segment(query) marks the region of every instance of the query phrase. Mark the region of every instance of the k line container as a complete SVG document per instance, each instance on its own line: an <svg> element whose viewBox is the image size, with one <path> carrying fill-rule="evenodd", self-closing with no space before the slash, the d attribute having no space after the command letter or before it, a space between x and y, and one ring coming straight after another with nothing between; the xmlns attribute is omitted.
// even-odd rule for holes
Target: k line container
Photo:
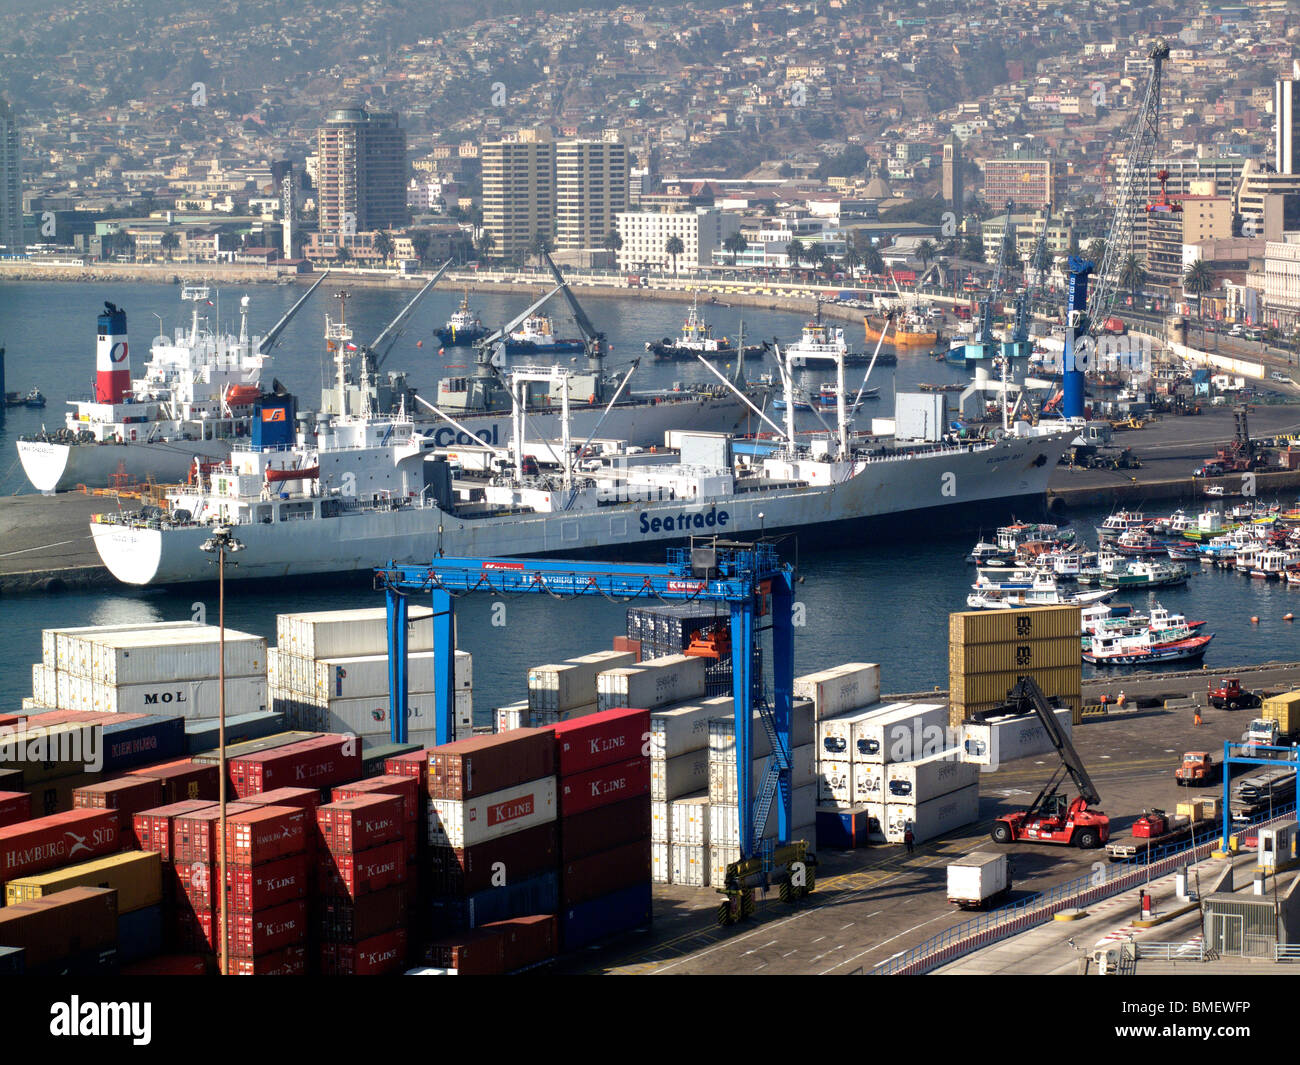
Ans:
<svg viewBox="0 0 1300 1065"><path fill-rule="evenodd" d="M406 925L408 916L408 893L405 885L395 885L354 899L340 896L321 896L315 901L315 926L321 939L328 942L359 942L387 930Z"/></svg>
<svg viewBox="0 0 1300 1065"><path fill-rule="evenodd" d="M635 665L635 656L628 652L619 652L611 650L574 658L565 662L535 667L528 672L529 707L534 710L564 711L597 702L596 676L606 670Z"/></svg>
<svg viewBox="0 0 1300 1065"><path fill-rule="evenodd" d="M872 719L860 725L865 751L860 760L869 763L887 763L897 761L909 761L949 746L948 737L948 711L946 705L915 703Z"/></svg>
<svg viewBox="0 0 1300 1065"><path fill-rule="evenodd" d="M597 702L600 710L618 707L639 707L654 709L689 700L701 698L705 695L705 659L681 654L647 660L638 665L604 671L597 676Z"/></svg>
<svg viewBox="0 0 1300 1065"><path fill-rule="evenodd" d="M218 676L220 661L219 649L220 633L216 625L154 632L127 632L96 640L92 648L93 660L91 678L101 683L116 686L156 683L161 680L214 678ZM261 637L228 629L225 633L225 671L228 677L266 675L266 640Z"/></svg>
<svg viewBox="0 0 1300 1065"><path fill-rule="evenodd" d="M467 895L486 890L498 883L527 877L557 865L559 851L557 826L555 822L541 824L467 848L431 847L426 861L428 889L435 895Z"/></svg>
<svg viewBox="0 0 1300 1065"><path fill-rule="evenodd" d="M884 828L889 843L903 843L905 831L910 822L916 842L923 842L977 821L979 817L978 785L974 784L916 805L886 802Z"/></svg>
<svg viewBox="0 0 1300 1065"><path fill-rule="evenodd" d="M265 953L256 957L230 957L230 974L240 976L288 976L305 975L307 971L307 951L304 946L295 944Z"/></svg>
<svg viewBox="0 0 1300 1065"><path fill-rule="evenodd" d="M556 725L552 729L556 745L555 770L558 776L565 777L635 757L646 755L650 732L650 713L644 709L615 708Z"/></svg>
<svg viewBox="0 0 1300 1065"><path fill-rule="evenodd" d="M435 748L428 753L428 792L431 797L460 800L496 793L513 786L555 775L555 736L547 729L517 729L506 735L474 736Z"/></svg>
<svg viewBox="0 0 1300 1065"><path fill-rule="evenodd" d="M335 786L331 795L334 801L371 795L390 795L398 797L401 801L404 821L409 822L418 821L423 797L420 793L417 778L392 774L384 774L353 783Z"/></svg>
<svg viewBox="0 0 1300 1065"><path fill-rule="evenodd" d="M978 783L981 767L964 761L964 748L959 745L922 759L910 762L891 763L885 767L884 802L918 804Z"/></svg>
<svg viewBox="0 0 1300 1065"><path fill-rule="evenodd" d="M1077 606L1049 606L1005 611L973 611L950 613L949 618L949 642L967 645L992 644L1046 638L1079 637L1081 630L1081 609Z"/></svg>
<svg viewBox="0 0 1300 1065"><path fill-rule="evenodd" d="M322 945L320 956L322 975L359 976L392 974L401 971L405 964L408 933L405 928L394 928L357 943L327 943Z"/></svg>
<svg viewBox="0 0 1300 1065"><path fill-rule="evenodd" d="M585 773L562 778L559 783L559 814L565 819L595 808L644 796L647 803L650 789L650 759L638 758L602 767Z"/></svg>
<svg viewBox="0 0 1300 1065"><path fill-rule="evenodd" d="M231 913L229 923L229 952L232 957L255 958L280 948L302 943L307 935L307 905L305 900L298 899L270 909L254 913Z"/></svg>
<svg viewBox="0 0 1300 1065"><path fill-rule="evenodd" d="M201 800L185 800L135 814L133 818L134 830L142 850L158 852L164 863L172 862L174 851L173 823L176 818L207 809L214 804Z"/></svg>
<svg viewBox="0 0 1300 1065"><path fill-rule="evenodd" d="M110 810L74 810L0 828L0 883L61 866L77 860L88 860L118 851L121 847L117 812Z"/></svg>
<svg viewBox="0 0 1300 1065"><path fill-rule="evenodd" d="M838 716L846 712L878 702L880 694L880 668L878 664L860 663L847 663L830 669L795 678L793 691L794 697L812 700L814 720Z"/></svg>
<svg viewBox="0 0 1300 1065"><path fill-rule="evenodd" d="M498 791L468 799L449 799L431 798L428 802L428 843L437 846L464 848L554 820L557 815L556 779L552 776L507 787Z"/></svg>
<svg viewBox="0 0 1300 1065"><path fill-rule="evenodd" d="M54 894L78 886L111 888L117 892L119 913L126 913L160 904L162 900L162 867L160 855L151 852L131 851L114 854L43 873L29 875L11 880L5 885L5 904L9 906Z"/></svg>
<svg viewBox="0 0 1300 1065"><path fill-rule="evenodd" d="M281 651L306 659L322 659L386 654L388 649L387 608L374 608L282 614L277 617L277 643ZM407 651L419 652L433 650L432 611L429 607L410 605L407 611Z"/></svg>
<svg viewBox="0 0 1300 1065"><path fill-rule="evenodd" d="M334 853L351 853L401 839L406 821L403 802L400 796L374 795L339 800L318 808L315 813L316 826L324 846Z"/></svg>
<svg viewBox="0 0 1300 1065"><path fill-rule="evenodd" d="M78 886L47 896L0 909L0 943L25 950L25 963L28 971L90 951L113 946L116 942L118 916L115 890L105 888Z"/></svg>
<svg viewBox="0 0 1300 1065"><path fill-rule="evenodd" d="M999 766L1020 758L1047 753L1055 749L1037 715L1024 715L1003 718L981 724L970 723L963 726L963 743L966 760L981 765ZM1072 710L1062 709L1053 711L1059 727L1067 736L1071 734Z"/></svg>
<svg viewBox="0 0 1300 1065"><path fill-rule="evenodd" d="M254 866L228 865L227 876L231 911L241 913L261 912L307 896L314 882L311 856L306 853L299 853Z"/></svg>
<svg viewBox="0 0 1300 1065"><path fill-rule="evenodd" d="M650 883L650 840L640 839L565 863L560 868L560 892L562 905L571 905L604 895L638 883Z"/></svg>
<svg viewBox="0 0 1300 1065"><path fill-rule="evenodd" d="M675 757L666 761L652 759L650 763L651 797L652 801L669 802L680 797L708 789L710 764L707 751L700 750Z"/></svg>
<svg viewBox="0 0 1300 1065"><path fill-rule="evenodd" d="M650 806L642 796L594 808L584 812L568 816L558 823L561 860L567 862L619 845L648 837L651 833Z"/></svg>
<svg viewBox="0 0 1300 1065"><path fill-rule="evenodd" d="M648 880L585 902L564 907L560 914L561 943L565 951L573 951L597 942L646 925L651 921L652 907L651 888Z"/></svg>
<svg viewBox="0 0 1300 1065"><path fill-rule="evenodd" d="M1080 658L1079 636L1075 634L1065 636L1022 640L1006 643L968 645L957 643L951 645L949 653L949 668L951 677L969 675L1049 669L1078 665Z"/></svg>
<svg viewBox="0 0 1300 1065"><path fill-rule="evenodd" d="M315 835L311 827L315 811L321 804L321 790L316 788L301 788L287 787L248 796L240 800L241 804L252 807L283 806L308 812L306 840L308 850L314 849Z"/></svg>
<svg viewBox="0 0 1300 1065"><path fill-rule="evenodd" d="M708 887L710 883L709 852L707 845L691 845L671 844L671 883L691 887Z"/></svg>
<svg viewBox="0 0 1300 1065"><path fill-rule="evenodd" d="M681 798L671 803L671 834L669 839L677 844L693 846L707 846L710 841L709 836L708 796L706 792Z"/></svg>
<svg viewBox="0 0 1300 1065"><path fill-rule="evenodd" d="M229 763L230 778L237 796L266 791L285 786L310 786L323 788L357 779L360 774L360 751L354 739L344 736L326 735L319 738L238 758Z"/></svg>
<svg viewBox="0 0 1300 1065"><path fill-rule="evenodd" d="M362 851L346 853L321 852L318 867L318 886L321 894L354 898L405 882L408 874L404 843L399 840Z"/></svg>

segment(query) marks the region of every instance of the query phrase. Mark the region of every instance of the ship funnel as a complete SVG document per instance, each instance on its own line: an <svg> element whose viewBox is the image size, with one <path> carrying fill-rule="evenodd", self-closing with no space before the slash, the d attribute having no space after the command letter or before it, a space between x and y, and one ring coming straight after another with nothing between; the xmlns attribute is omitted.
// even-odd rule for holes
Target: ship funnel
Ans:
<svg viewBox="0 0 1300 1065"><path fill-rule="evenodd" d="M114 304L106 301L104 310L97 318L97 343L95 401L101 403L120 403L130 390L130 369L126 314Z"/></svg>

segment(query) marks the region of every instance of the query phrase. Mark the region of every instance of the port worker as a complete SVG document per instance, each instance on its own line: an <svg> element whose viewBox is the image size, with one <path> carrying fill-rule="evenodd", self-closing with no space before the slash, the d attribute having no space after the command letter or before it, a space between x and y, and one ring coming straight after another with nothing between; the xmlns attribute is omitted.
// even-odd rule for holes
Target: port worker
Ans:
<svg viewBox="0 0 1300 1065"><path fill-rule="evenodd" d="M905 830L904 839L908 855L914 852L914 835L910 821Z"/></svg>
<svg viewBox="0 0 1300 1065"><path fill-rule="evenodd" d="M1108 697L1106 693L1102 693L1100 700L1100 705L1104 714L1108 701Z"/></svg>
<svg viewBox="0 0 1300 1065"><path fill-rule="evenodd" d="M1194 725L1198 726L1202 725L1202 718L1199 706L1194 706Z"/></svg>
<svg viewBox="0 0 1300 1065"><path fill-rule="evenodd" d="M1118 694L1116 706L1119 708L1122 708L1125 702L1126 698L1124 691L1122 689Z"/></svg>

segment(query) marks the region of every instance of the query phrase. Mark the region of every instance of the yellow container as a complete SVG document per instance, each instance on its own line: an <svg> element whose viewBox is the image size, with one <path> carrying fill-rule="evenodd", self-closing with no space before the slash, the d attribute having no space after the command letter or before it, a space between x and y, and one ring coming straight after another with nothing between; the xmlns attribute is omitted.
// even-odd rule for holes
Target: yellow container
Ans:
<svg viewBox="0 0 1300 1065"><path fill-rule="evenodd" d="M1282 732L1288 735L1300 729L1300 690L1264 699L1262 706L1262 716L1266 719L1277 721Z"/></svg>
<svg viewBox="0 0 1300 1065"><path fill-rule="evenodd" d="M1081 693L1081 664L1051 669L1036 669L972 675L961 675L950 677L950 700L964 706L995 701L1004 701L1009 690L1013 688L1022 676L1032 676L1046 697L1058 696L1067 700L1079 700Z"/></svg>
<svg viewBox="0 0 1300 1065"><path fill-rule="evenodd" d="M162 900L162 876L161 855L156 852L121 852L105 857L53 871L15 879L5 885L6 906L10 906L80 886L110 888L118 892L118 913L126 913L160 904Z"/></svg>
<svg viewBox="0 0 1300 1065"><path fill-rule="evenodd" d="M1070 635L992 644L951 644L949 651L950 674L974 675L988 673L1058 668L1078 664L1081 660L1081 644L1078 636Z"/></svg>
<svg viewBox="0 0 1300 1065"><path fill-rule="evenodd" d="M1050 606L1008 610L954 612L950 614L949 642L967 645L998 643L1068 636L1080 637L1081 631L1081 608L1077 606Z"/></svg>

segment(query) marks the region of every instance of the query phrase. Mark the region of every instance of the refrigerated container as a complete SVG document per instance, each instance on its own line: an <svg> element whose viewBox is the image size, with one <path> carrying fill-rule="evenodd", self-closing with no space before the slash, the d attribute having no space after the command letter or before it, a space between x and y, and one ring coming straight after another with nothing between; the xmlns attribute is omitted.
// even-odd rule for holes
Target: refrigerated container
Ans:
<svg viewBox="0 0 1300 1065"><path fill-rule="evenodd" d="M628 652L619 652L611 650L578 657L559 663L537 666L529 671L527 680L530 709L556 712L597 703L596 676L603 671L635 664L635 656Z"/></svg>
<svg viewBox="0 0 1300 1065"><path fill-rule="evenodd" d="M720 712L714 714L709 724L709 748L711 761L736 761L734 703L728 698L705 701L707 705L712 704L718 707ZM812 704L806 699L795 699L792 705L789 740L792 750L814 744L816 736L815 724L812 717ZM758 711L754 712L751 758L762 758L771 754L771 743Z"/></svg>
<svg viewBox="0 0 1300 1065"><path fill-rule="evenodd" d="M651 759L650 764L651 800L659 802L669 802L680 797L708 788L710 765L707 751L700 750L687 753L667 760Z"/></svg>
<svg viewBox="0 0 1300 1065"><path fill-rule="evenodd" d="M847 663L829 669L795 678L793 692L794 697L811 700L814 720L839 716L849 711L877 703L880 696L880 668L878 664L862 663Z"/></svg>
<svg viewBox="0 0 1300 1065"><path fill-rule="evenodd" d="M885 779L884 794L886 802L918 804L978 783L980 770L978 765L964 761L964 748L956 746L921 759L908 762L894 762L885 766Z"/></svg>
<svg viewBox="0 0 1300 1065"><path fill-rule="evenodd" d="M702 702L658 709L652 713L650 719L650 758L667 759L708 747L710 738L709 725L710 718L718 714L716 709Z"/></svg>
<svg viewBox="0 0 1300 1065"><path fill-rule="evenodd" d="M871 719L890 713L909 704L891 701L876 703L836 717L822 719L816 722L816 744L820 758L835 761L859 761L866 755L865 738L861 726Z"/></svg>
<svg viewBox="0 0 1300 1065"><path fill-rule="evenodd" d="M92 645L92 670L88 677L101 683L115 686L154 683L167 680L216 678L219 673L221 632L216 625L160 631L131 631L95 640ZM225 649L225 672L228 677L258 675L265 676L267 647L265 638L227 628L224 635Z"/></svg>
<svg viewBox="0 0 1300 1065"><path fill-rule="evenodd" d="M597 701L601 710L620 706L653 709L703 697L705 693L705 660L699 657L677 654L646 660L637 665L604 671L597 676Z"/></svg>
<svg viewBox="0 0 1300 1065"><path fill-rule="evenodd" d="M192 719L216 718L220 711L220 687L216 676L202 679L177 679L165 678L147 683L115 685L91 681L83 694L87 709L112 713L169 713ZM225 683L225 711L232 716L251 713L266 712L269 708L267 679L265 675L227 676Z"/></svg>
<svg viewBox="0 0 1300 1065"><path fill-rule="evenodd" d="M1052 752L1055 748L1042 723L1035 713L1001 718L981 723L967 723L962 726L962 737L966 760L980 765L999 766L1018 759ZM1053 711L1059 729L1069 736L1072 730L1072 710L1064 708Z"/></svg>
<svg viewBox="0 0 1300 1065"><path fill-rule="evenodd" d="M948 902L964 909L981 909L1006 897L1012 888L1008 857L1005 853L975 852L948 865L946 870Z"/></svg>
<svg viewBox="0 0 1300 1065"><path fill-rule="evenodd" d="M867 763L886 763L913 760L949 747L948 710L945 704L911 703L885 714L873 717L858 725L862 738L863 753L860 760Z"/></svg>
<svg viewBox="0 0 1300 1065"><path fill-rule="evenodd" d="M555 820L557 815L556 777L547 777L514 785L495 792L467 799L429 798L427 805L428 816L427 843L436 846L462 848Z"/></svg>
<svg viewBox="0 0 1300 1065"><path fill-rule="evenodd" d="M314 660L348 657L386 655L388 650L388 621L386 607L282 614L276 618L277 644L282 651L301 658ZM407 645L409 653L433 650L432 610L428 607L411 605L407 609Z"/></svg>
<svg viewBox="0 0 1300 1065"><path fill-rule="evenodd" d="M709 803L707 791L675 800L670 805L670 833L667 840L675 843L694 846L707 846L710 841L709 834Z"/></svg>
<svg viewBox="0 0 1300 1065"><path fill-rule="evenodd" d="M889 843L903 843L905 830L911 825L915 842L920 843L977 821L979 816L979 804L978 785L973 785L916 805L886 802L884 828Z"/></svg>
<svg viewBox="0 0 1300 1065"><path fill-rule="evenodd" d="M692 887L708 887L711 883L709 863L709 849L707 845L671 844L671 884Z"/></svg>

